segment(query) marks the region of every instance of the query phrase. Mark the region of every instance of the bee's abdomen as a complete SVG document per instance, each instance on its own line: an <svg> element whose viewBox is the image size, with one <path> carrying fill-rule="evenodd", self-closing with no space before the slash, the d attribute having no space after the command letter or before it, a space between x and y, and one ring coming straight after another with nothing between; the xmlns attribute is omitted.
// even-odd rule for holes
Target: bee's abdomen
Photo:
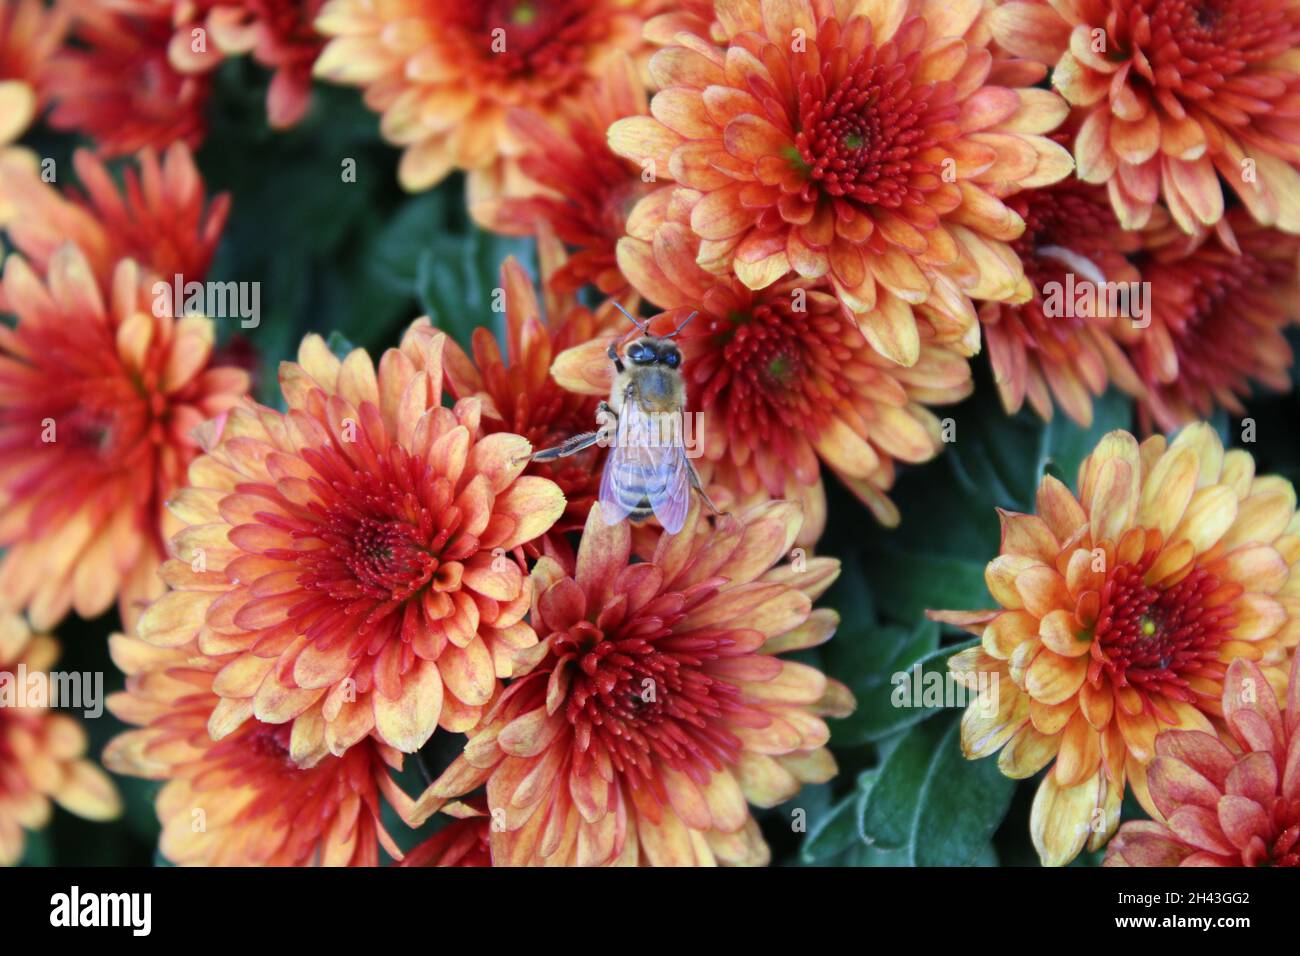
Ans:
<svg viewBox="0 0 1300 956"><path fill-rule="evenodd" d="M647 485L645 472L641 468L629 467L627 468L618 468L615 476L614 489L618 502L633 520L640 520L652 514L650 499L651 488Z"/></svg>

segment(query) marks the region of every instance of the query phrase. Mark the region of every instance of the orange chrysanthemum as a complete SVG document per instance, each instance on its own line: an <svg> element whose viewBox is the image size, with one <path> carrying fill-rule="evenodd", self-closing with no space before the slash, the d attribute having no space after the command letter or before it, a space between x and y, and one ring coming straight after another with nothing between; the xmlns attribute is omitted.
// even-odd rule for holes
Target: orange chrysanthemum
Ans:
<svg viewBox="0 0 1300 956"><path fill-rule="evenodd" d="M658 176L678 183L677 198L691 207L690 226L702 240L698 262L715 274L734 274L751 289L764 289L792 270L807 282L824 277L875 349L904 366L917 363L924 340L957 342L967 355L978 349L978 326L971 298L1024 301L1031 293L1011 243L1025 226L999 196L1060 181L1072 168L1068 153L1046 135L1066 116L1066 104L1049 91L1015 87L1024 73L1014 63L993 62L980 0L893 0L865 5L842 0L766 0L762 3L717 5L725 45L688 32L653 56L649 69L662 90L651 101L652 117L632 117L613 124L609 141L617 154L654 163Z"/></svg>
<svg viewBox="0 0 1300 956"><path fill-rule="evenodd" d="M33 635L26 621L19 615L0 612L0 673L3 677L0 695L24 695L0 703L0 866L14 865L23 855L24 831L44 828L51 815L51 799L67 810L85 818L99 821L112 819L120 813L120 802L110 779L95 764L85 759L86 734L74 718L65 714L54 713L28 696L28 679L49 669L58 656L59 645L53 637Z"/></svg>
<svg viewBox="0 0 1300 956"><path fill-rule="evenodd" d="M589 94L608 60L620 51L633 52L641 46L641 0L495 0L471 4L458 0L392 0L378 5L367 0L328 0L315 25L331 39L315 64L315 74L329 81L366 87L366 104L383 115L381 131L389 141L405 148L398 174L404 188L417 192L435 186L453 169L468 170L471 203L526 188L515 163L520 144L505 122L511 108L526 109L545 119L558 119Z"/></svg>
<svg viewBox="0 0 1300 956"><path fill-rule="evenodd" d="M234 866L372 866L378 864L380 846L396 860L403 856L381 822L381 794L403 815L412 804L392 780L389 769L401 770L402 754L372 738L363 739L340 756L327 756L310 768L302 769L290 757L290 727L251 720L217 742L208 735L208 722L222 701L216 690L224 661L203 655L194 644L162 649L120 634L109 638L114 662L127 674L126 691L111 695L108 708L119 718L138 727L118 735L104 751L105 764L116 773L164 781L155 803L162 829L158 849L177 865Z"/></svg>
<svg viewBox="0 0 1300 956"><path fill-rule="evenodd" d="M782 660L776 655L829 640L838 622L834 611L810 606L838 574L838 561L813 558L802 571L775 566L788 552L801 523L797 505L776 501L716 527L700 519L696 503L681 534L660 536L653 552L634 562L629 524L607 525L595 506L584 532L575 567L565 568L546 556L535 567L536 596L532 620L543 640L471 736L464 752L417 803L416 819L445 799L484 785L493 823L489 836L495 865L680 865L765 863L769 854L747 805L772 806L793 797L804 783L828 781L836 771L822 714L845 715L854 705L847 689L809 666Z"/></svg>
<svg viewBox="0 0 1300 956"><path fill-rule="evenodd" d="M1146 781L1158 731L1170 728L1220 733L1221 701L1228 666L1237 658L1256 661L1271 679L1281 683L1300 634L1300 532L1294 488L1280 477L1255 477L1253 458L1243 450L1224 451L1216 434L1205 423L1188 427L1170 444L1160 435L1139 443L1125 431L1110 432L1080 467L1078 498L1050 475L1039 486L1037 516L1002 512L1002 554L988 565L985 582L1003 610L984 612L930 612L937 619L959 624L981 637L981 645L952 657L949 669L980 694L962 717L962 747L968 758L984 757L1000 749L999 768L1010 778L1027 778L1052 763L1037 792L1031 816L1032 839L1045 864L1066 864L1087 844L1095 850L1114 833L1126 780L1148 813L1157 813Z"/></svg>
<svg viewBox="0 0 1300 956"><path fill-rule="evenodd" d="M630 58L621 54L610 59L592 92L575 106L573 116L562 118L558 129L531 111L515 109L507 117L507 128L520 141L519 169L542 190L528 197L502 197L481 201L470 210L476 220L486 228L513 235L534 235L540 222L546 223L558 239L576 251L550 281L559 293L571 293L590 283L606 295L621 296L628 286L615 261L615 244L626 232L627 217L638 201L654 188L641 169L612 153L606 141L607 127L622 117L647 114L647 96Z"/></svg>
<svg viewBox="0 0 1300 956"><path fill-rule="evenodd" d="M161 150L179 141L195 149L205 138L208 126L206 108L210 93L210 78L186 75L177 72L168 61L168 46L173 30L165 11L144 15L124 12L98 0L63 0L74 17L73 36L78 44L65 46L52 60L47 89L55 104L48 121L56 129L81 132L94 141L98 152L105 157L123 156L151 147Z"/></svg>
<svg viewBox="0 0 1300 956"><path fill-rule="evenodd" d="M66 13L62 8L48 9L41 0L0 0L0 148L20 138L46 101L49 60L62 43L67 23Z"/></svg>
<svg viewBox="0 0 1300 956"><path fill-rule="evenodd" d="M1073 0L1020 0L999 5L990 20L1000 46L1053 67L1052 83L1083 117L1074 146L1080 179L1107 186L1115 211L1127 230L1145 227L1160 196L1183 231L1194 234L1219 225L1225 211L1219 173L1260 223L1300 233L1300 129L1300 65L1294 52L1300 45L1300 5L1292 0Z"/></svg>
<svg viewBox="0 0 1300 956"><path fill-rule="evenodd" d="M181 482L185 468L198 449L191 432L200 422L229 408L247 389L247 375L238 369L210 367L215 332L212 321L195 315L175 320L150 291L153 280L127 258L116 265L108 291L101 291L90 260L75 244L65 242L49 258L47 280L38 277L21 254L10 255L4 269L3 299L17 316L17 328L0 327L0 545L8 549L0 563L0 600L7 606L27 609L36 627L51 627L72 609L85 618L99 615L117 598L124 621L133 622L141 604L162 590L155 576L162 553L165 499Z"/></svg>
<svg viewBox="0 0 1300 956"><path fill-rule="evenodd" d="M548 479L521 475L530 445L518 435L484 433L482 401L464 397L451 408L442 407L444 336L422 319L375 365L361 348L340 361L316 334L303 340L297 362L281 365L280 380L288 411L284 414L250 403L203 427L206 453L189 468L189 486L174 495L170 507L183 524L160 575L172 588L143 614L138 635L151 643L172 647L196 639L203 654L232 656L213 681L221 700L208 723L214 739L225 739L251 718L293 728L288 749L304 767L343 752L370 733L404 753L416 752L439 726L460 732L475 724L510 668L512 653L537 641L524 620L531 594L518 549L547 531L564 510L562 491Z"/></svg>
<svg viewBox="0 0 1300 956"><path fill-rule="evenodd" d="M1109 315L1104 308L1077 310L1075 298L1066 291L1089 283L1098 292L1109 282L1136 282L1140 276L1123 254L1140 246L1140 238L1121 229L1101 188L1071 180L1047 188L1021 193L1007 199L1007 205L1027 224L1024 234L1011 245L1021 260L1033 290L1033 298L1023 304L992 302L980 304L979 316L984 329L990 361L1005 411L1017 413L1026 401L1045 421L1052 418L1054 400L1071 419L1087 427L1092 421L1092 397L1101 395L1111 383L1134 395L1143 389L1120 344L1135 337L1126 317Z"/></svg>
<svg viewBox="0 0 1300 956"><path fill-rule="evenodd" d="M597 398L561 388L549 371L554 357L570 347L593 340L598 330L609 325L610 306L601 310L600 318L568 297L552 296L549 319L542 317L531 279L515 259L509 258L501 265L500 278L505 307L505 355L489 328L475 328L472 341L473 359L449 339L443 357L449 392L456 398L474 397L483 403L482 427L486 433L505 432L523 436L536 449L546 449L596 427ZM529 462L525 473L553 480L566 497L564 514L532 550L540 551L545 540L562 547L553 536L582 529L599 491L603 450L595 446L581 453L549 462ZM543 237L542 259L563 258L563 248ZM546 269L546 275L557 275L556 269Z"/></svg>
<svg viewBox="0 0 1300 956"><path fill-rule="evenodd" d="M148 16L170 17L175 29L168 45L169 63L182 74L205 74L218 67L226 58L249 54L260 64L274 71L267 94L267 112L270 126L283 129L300 121L309 106L312 66L325 41L313 26L325 0L115 0L119 8L126 7Z"/></svg>
<svg viewBox="0 0 1300 956"><path fill-rule="evenodd" d="M1134 821L1124 824L1108 846L1105 866L1300 866L1300 675L1293 664L1285 713L1279 710L1278 698L1264 673L1252 662L1238 658L1229 668L1222 701L1223 715L1235 746L1231 750L1215 736L1195 731L1165 731L1155 738L1156 756L1149 769L1149 790L1163 822Z"/></svg>
<svg viewBox="0 0 1300 956"><path fill-rule="evenodd" d="M136 163L123 167L121 191L102 161L85 149L74 152L73 165L85 193L69 188L65 196L47 182L21 157L0 157L0 204L13 211L13 218L4 225L10 240L39 274L44 275L54 251L71 240L83 251L104 294L109 295L114 268L121 259L129 258L170 286L178 273L187 281L200 281L206 276L229 213L230 197L224 193L207 200L203 181L188 148L177 142L166 151L161 161L151 148L140 152Z"/></svg>
<svg viewBox="0 0 1300 956"><path fill-rule="evenodd" d="M1235 238L1236 251L1225 246L1217 234L1200 242L1188 240L1176 230L1157 231L1147 238L1147 252L1139 261L1143 281L1150 284L1150 326L1134 336L1128 348L1134 365L1147 390L1139 411L1148 428L1152 420L1165 431L1212 414L1216 405L1242 416L1246 412L1240 400L1249 396L1253 383L1278 391L1290 390L1293 354L1284 332L1300 318L1300 238L1257 225L1242 209L1235 209L1224 218Z"/></svg>
<svg viewBox="0 0 1300 956"><path fill-rule="evenodd" d="M701 313L679 333L689 410L703 414L701 479L726 490L722 498L742 504L780 497L801 500L806 515L800 544L814 543L825 525L825 499L818 461L823 461L866 503L881 522L896 526L900 516L886 493L894 481L895 461L922 462L940 450L940 422L924 405L958 401L971 391L969 363L953 350L927 341L912 368L902 368L873 350L854 322L844 316L829 286L788 277L755 292L733 277L716 277L695 264L699 242L684 223L673 221L658 226L649 240L628 236L618 246L620 267L638 293L672 312L657 320L656 331L672 330L693 310ZM594 341L560 356L555 374L564 387L593 394L609 391L612 373L604 341Z"/></svg>

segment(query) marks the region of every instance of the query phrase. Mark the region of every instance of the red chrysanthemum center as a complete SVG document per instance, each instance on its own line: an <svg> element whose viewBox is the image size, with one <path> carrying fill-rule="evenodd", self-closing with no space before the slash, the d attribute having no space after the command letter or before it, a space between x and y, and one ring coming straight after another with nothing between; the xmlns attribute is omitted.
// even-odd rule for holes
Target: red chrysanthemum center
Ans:
<svg viewBox="0 0 1300 956"><path fill-rule="evenodd" d="M853 357L844 339L857 333L847 331L837 312L822 310L809 300L806 311L795 311L789 295L774 295L723 316L715 315L694 331L694 337L704 343L698 354L692 354L685 370L693 386L690 393L703 411L718 411L733 434L743 435L752 443L780 442L790 431L814 433L827 422L837 398L849 399L855 383L845 372Z"/></svg>
<svg viewBox="0 0 1300 956"><path fill-rule="evenodd" d="M1059 254L1061 249L1095 265L1113 247L1108 238L1118 230L1118 222L1104 192L1088 185L1072 182L1064 185L1021 193L1008 199L1007 204L1025 221L1025 232L1011 245L1024 264L1025 274L1039 294L1048 282L1063 282L1066 273L1072 271L1069 262ZM1076 276L1076 280L1084 280L1087 276Z"/></svg>
<svg viewBox="0 0 1300 956"><path fill-rule="evenodd" d="M1144 576L1157 555L1154 549L1137 562L1121 564L1113 570L1100 591L1100 608L1092 642L1089 680L1096 686L1104 673L1115 687L1133 687L1145 693L1188 702L1196 701L1198 694L1190 683L1202 675L1221 679L1223 670L1218 661L1220 647L1236 624L1233 601L1241 592L1241 586L1220 581L1218 576L1198 566L1176 583L1160 589L1144 583Z"/></svg>
<svg viewBox="0 0 1300 956"><path fill-rule="evenodd" d="M821 71L798 76L799 111L794 149L786 158L807 175L803 198L811 200L819 193L852 200L863 205L897 208L920 200L919 192L939 186L940 179L932 162L923 153L938 142L936 125L956 119L958 112L951 83L914 84L913 75L920 56L916 51L902 57L893 41L878 48L870 46L845 68L842 48L824 57ZM914 21L899 29L901 33L915 28Z"/></svg>
<svg viewBox="0 0 1300 956"><path fill-rule="evenodd" d="M1118 253L1112 240L1119 230L1118 222L1103 190L1073 181L1059 186L1022 193L1008 199L1006 204L1025 221L1025 231L1012 245L1036 294L1032 300L1014 308L1022 322L1021 337L1025 346L1067 358L1075 335L1090 317L1078 315L1073 304L1048 317L1044 312L1045 297L1053 285L1063 291L1071 287L1066 278L1072 274L1074 287L1106 278L1100 264Z"/></svg>
<svg viewBox="0 0 1300 956"><path fill-rule="evenodd" d="M437 560L417 537L418 530L406 521L383 521L350 515L334 515L329 523L332 529L322 535L322 539L330 541L335 554L352 571L355 581L363 590L376 596L402 601L413 595L431 579L437 568Z"/></svg>
<svg viewBox="0 0 1300 956"><path fill-rule="evenodd" d="M276 40L278 44L300 48L299 52L305 55L321 46L322 40L312 25L325 0L242 0L242 5L249 13L251 18L262 24Z"/></svg>
<svg viewBox="0 0 1300 956"><path fill-rule="evenodd" d="M1272 865L1282 867L1300 867L1300 803L1280 798L1274 809L1274 818L1279 834L1269 849Z"/></svg>
<svg viewBox="0 0 1300 956"><path fill-rule="evenodd" d="M264 772L269 771L283 772L290 775L298 773L300 769L292 759L290 753L291 724L279 724L273 725L256 722L248 732L241 736L240 747L250 755L258 758L260 765L259 769ZM219 743L212 753L219 754L221 745Z"/></svg>
<svg viewBox="0 0 1300 956"><path fill-rule="evenodd" d="M1149 84L1172 91L1190 100L1207 100L1252 65L1270 60L1300 42L1300 10L1264 0L1112 0L1112 12L1104 25L1119 49L1098 53L1120 59L1133 58L1136 72ZM1252 94L1269 92L1268 85ZM1277 96L1283 91L1278 83Z"/></svg>
<svg viewBox="0 0 1300 956"><path fill-rule="evenodd" d="M479 63L494 77L546 82L565 81L584 72L591 44L606 31L609 13L589 0L489 0L477 3L466 3L461 0L441 0L437 13L430 11L429 16L439 30L456 29L480 51Z"/></svg>
<svg viewBox="0 0 1300 956"><path fill-rule="evenodd" d="M293 847L293 856L312 853L321 831L327 829L341 802L358 791L371 811L378 813L378 804L370 778L373 752L365 742L352 748L342 757L329 756L311 768L303 769L294 762L290 754L291 723L273 725L252 721L238 732L211 744L201 763L196 766L198 782L208 775L226 774L255 790L254 797L241 809L241 818L251 820L268 815L281 817L292 832L286 844Z"/></svg>
<svg viewBox="0 0 1300 956"><path fill-rule="evenodd" d="M1258 338L1262 331L1283 327L1287 319L1272 293L1281 285L1294 280L1294 263L1282 257L1267 261L1249 248L1257 237L1251 237L1238 256L1210 242L1188 257L1173 262L1154 262L1142 270L1144 279L1150 282L1152 316L1167 328L1177 356L1178 379L1169 386L1192 401L1199 396L1240 390L1259 373Z"/></svg>
<svg viewBox="0 0 1300 956"><path fill-rule="evenodd" d="M174 30L168 18L114 17L110 20L79 24L78 33L85 49L68 46L60 56L67 62L51 76L52 94L57 103L50 122L58 128L82 128L100 143L102 156L114 156L135 152L144 147L180 141L193 145L205 135L207 127L205 111L211 87L208 78L181 75L169 64L167 46Z"/></svg>
<svg viewBox="0 0 1300 956"><path fill-rule="evenodd" d="M458 586L463 562L479 549L478 538L461 530L462 512L453 506L454 490L449 478L432 473L428 465L395 445L384 456L371 455L366 469L358 471L339 449L329 446L303 452L303 458L317 473L308 482L315 496L305 509L286 506L301 517L286 519L262 513L260 520L290 532L297 545L294 549L268 549L267 556L296 564L302 571L297 583L310 594L288 612L302 633L313 639L343 631L349 637L374 633L377 638L392 636L402 621L398 612L414 598L421 597L421 605L437 606L431 594Z"/></svg>
<svg viewBox="0 0 1300 956"><path fill-rule="evenodd" d="M740 689L708 673L705 666L731 644L724 632L676 636L669 621L656 617L626 620L614 633L604 633L593 623L582 621L554 638L552 646L561 667L567 664L571 682L564 712L575 733L575 771L582 773L597 755L604 756L634 786L646 785L657 794L659 785L653 768L657 762L673 767L700 781L739 758L741 741L720 723L720 718L739 707Z"/></svg>
<svg viewBox="0 0 1300 956"><path fill-rule="evenodd" d="M29 520L35 526L82 506L87 497L103 492L108 483L128 474L147 495L153 488L156 447L167 443L169 402L156 390L156 377L150 372L148 381L131 381L121 375L105 375L102 368L89 366L101 362L105 351L87 348L84 341L75 346L61 335L29 328L27 343L49 388L17 406L0 410L0 458L36 453L44 465L23 471L8 487L15 499L34 498L40 502ZM65 387L71 369L76 387ZM105 341L102 348L111 353L113 347Z"/></svg>

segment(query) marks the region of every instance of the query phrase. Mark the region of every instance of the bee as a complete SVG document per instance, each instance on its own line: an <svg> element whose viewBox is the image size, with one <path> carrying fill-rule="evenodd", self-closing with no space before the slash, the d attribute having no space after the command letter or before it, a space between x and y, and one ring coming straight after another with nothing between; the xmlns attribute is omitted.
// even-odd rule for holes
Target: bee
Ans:
<svg viewBox="0 0 1300 956"><path fill-rule="evenodd" d="M681 352L672 341L697 313L692 312L672 333L664 336L650 336L648 326L614 303L643 335L628 344L620 356L617 340L611 343L607 352L616 372L609 399L598 404L595 429L528 456L535 461L547 461L576 454L598 443L610 447L603 473L599 494L602 516L610 526L626 518L638 523L654 515L669 535L679 533L685 522L692 488L714 514L723 515L706 493L683 447L682 422L686 401Z"/></svg>

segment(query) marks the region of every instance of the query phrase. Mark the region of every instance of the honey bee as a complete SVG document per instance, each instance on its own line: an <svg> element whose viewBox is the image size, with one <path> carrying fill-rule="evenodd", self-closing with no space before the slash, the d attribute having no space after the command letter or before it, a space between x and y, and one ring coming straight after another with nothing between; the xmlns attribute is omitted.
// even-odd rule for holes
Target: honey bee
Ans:
<svg viewBox="0 0 1300 956"><path fill-rule="evenodd" d="M607 352L616 374L608 400L600 403L596 413L597 429L571 438L554 447L533 453L530 460L545 461L574 455L598 443L610 447L601 482L599 497L603 519L612 526L626 517L637 523L654 515L669 535L679 533L685 522L692 488L714 514L723 515L706 493L683 447L682 422L686 401L681 352L672 340L697 313L692 312L672 333L664 336L650 336L648 326L614 303L642 334L619 354L617 341L611 343Z"/></svg>

